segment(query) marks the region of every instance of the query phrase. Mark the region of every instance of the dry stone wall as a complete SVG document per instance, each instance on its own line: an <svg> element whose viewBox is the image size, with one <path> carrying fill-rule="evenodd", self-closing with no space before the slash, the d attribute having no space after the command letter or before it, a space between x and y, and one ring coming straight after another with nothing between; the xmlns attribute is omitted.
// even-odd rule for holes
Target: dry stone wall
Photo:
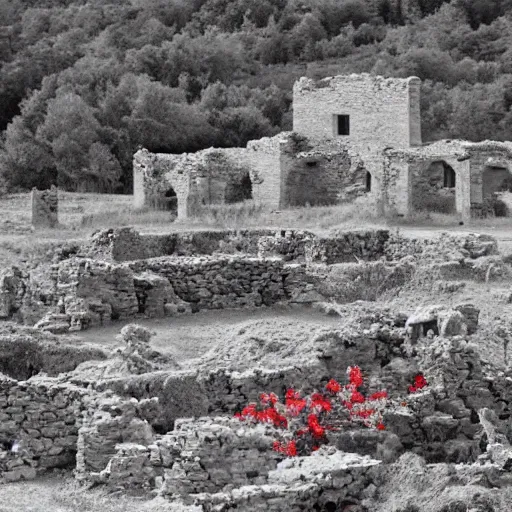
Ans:
<svg viewBox="0 0 512 512"><path fill-rule="evenodd" d="M68 467L74 464L81 412L85 408L82 404L86 391L76 386L64 384L60 385L48 379L25 381L20 382L1 375L0 384L0 436L4 445L3 457L0 457L0 479L4 481L15 481L23 478L27 479L35 477L37 473L53 467Z"/></svg>
<svg viewBox="0 0 512 512"><path fill-rule="evenodd" d="M365 230L341 231L334 233L331 238L321 238L308 231L289 229L276 229L179 232L159 235L147 234L140 234L132 228L118 228L97 232L81 251L81 254L92 258L115 262L131 261L172 255L177 256L211 255L217 253L221 255L236 253L261 257L275 256L287 261L304 260L306 253L311 253L311 262L338 262L333 254L326 259L315 255L321 253L344 253L346 260L354 261L353 257L349 260L351 254L363 260L379 259L383 254L384 248L383 244L388 232L384 230Z"/></svg>
<svg viewBox="0 0 512 512"><path fill-rule="evenodd" d="M275 432L273 426L245 426L237 420L222 417L206 418L180 420L173 431L157 438L151 445L124 443L116 445L116 451L102 472L89 474L87 478L118 487L129 487L157 488L162 496L182 505L181 510L188 510L187 503L195 503L194 510L213 511L222 506L224 510L243 507L252 510L297 511L321 506L355 504L374 494L380 474L379 461L363 456L322 449L312 456L278 462L281 458L272 448Z"/></svg>
<svg viewBox="0 0 512 512"><path fill-rule="evenodd" d="M383 256L387 242L389 238L389 231L385 230L356 230L352 231L336 231L332 233L332 236L324 238L317 237L306 247L306 260L309 262L324 263L329 265L337 263L352 262L359 260L376 260Z"/></svg>
<svg viewBox="0 0 512 512"><path fill-rule="evenodd" d="M202 257L173 259L174 258L158 258L138 261L124 264L130 269L138 273L149 271L164 277L169 280L175 292L180 299L191 304L197 309L216 309L252 306L271 305L285 299L283 284L283 264L281 260L225 257L213 258L206 256Z"/></svg>

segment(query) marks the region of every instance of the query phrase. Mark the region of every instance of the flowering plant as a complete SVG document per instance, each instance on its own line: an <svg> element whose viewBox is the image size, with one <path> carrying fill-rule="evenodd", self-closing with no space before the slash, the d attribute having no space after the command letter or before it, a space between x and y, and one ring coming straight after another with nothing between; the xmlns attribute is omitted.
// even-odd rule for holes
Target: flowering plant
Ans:
<svg viewBox="0 0 512 512"><path fill-rule="evenodd" d="M427 386L428 386L428 382L422 374L417 374L414 379L414 384L409 386L409 391L410 393L414 393Z"/></svg>
<svg viewBox="0 0 512 512"><path fill-rule="evenodd" d="M388 403L387 391L379 391L366 398L359 389L363 386L364 381L361 369L357 366L347 368L348 384L343 386L333 378L327 383L323 392L315 392L308 396L303 397L300 391L291 388L286 391L284 403L280 402L279 397L274 393L262 393L259 398L260 404L251 403L235 415L239 420L254 423L269 423L284 430L283 441L275 441L273 449L288 456L305 455L309 454L328 442L327 432L338 430L332 423L332 419L356 422L370 428L381 430L385 429L382 419L382 414Z"/></svg>

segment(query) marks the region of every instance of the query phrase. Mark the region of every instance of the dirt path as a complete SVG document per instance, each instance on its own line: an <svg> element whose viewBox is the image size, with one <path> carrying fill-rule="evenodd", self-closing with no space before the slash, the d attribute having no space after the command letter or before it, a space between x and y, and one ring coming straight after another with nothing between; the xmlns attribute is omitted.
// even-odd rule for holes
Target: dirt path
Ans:
<svg viewBox="0 0 512 512"><path fill-rule="evenodd" d="M206 311L191 315L159 319L134 319L133 322L148 328L155 333L150 344L157 350L174 356L177 361L183 361L197 358L209 350L225 342L226 336L252 321L264 320L266 325L275 324L278 332L277 326L284 323L288 324L295 322L302 325L296 329L302 329L305 322L313 327L318 326L338 326L340 321L337 317L329 317L315 309L309 308L274 307L272 308L260 308L253 310L224 310ZM123 326L131 322L125 321L116 323L100 328L95 328L77 333L79 339L111 348L122 344L115 338Z"/></svg>

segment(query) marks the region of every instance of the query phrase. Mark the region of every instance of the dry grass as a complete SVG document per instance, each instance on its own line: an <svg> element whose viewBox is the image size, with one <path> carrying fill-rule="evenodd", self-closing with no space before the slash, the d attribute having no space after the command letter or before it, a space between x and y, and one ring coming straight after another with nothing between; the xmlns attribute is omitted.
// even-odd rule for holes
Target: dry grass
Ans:
<svg viewBox="0 0 512 512"><path fill-rule="evenodd" d="M458 216L442 214L419 214L409 219L377 217L374 208L365 203L318 207L308 207L271 211L251 201L230 205L206 206L196 218L177 222L171 212L146 209L135 210L132 206L132 195L108 195L59 192L59 218L61 225L58 229L33 231L31 227L30 194L16 194L0 198L0 210L2 214L0 221L0 268L14 264L28 264L47 259L56 244L71 240L83 240L96 230L109 227L132 226L141 231L151 233L206 229L283 228L304 229L320 233L335 229L374 228L397 227L404 233L423 231L429 236L436 231L448 230L466 231L470 230L495 234L501 233L503 239L512 239L512 218L477 219L461 227Z"/></svg>
<svg viewBox="0 0 512 512"><path fill-rule="evenodd" d="M87 490L74 480L69 473L54 473L34 481L18 482L0 487L0 512L99 512L140 512L152 510L151 504L139 498L132 496L111 496L103 489Z"/></svg>

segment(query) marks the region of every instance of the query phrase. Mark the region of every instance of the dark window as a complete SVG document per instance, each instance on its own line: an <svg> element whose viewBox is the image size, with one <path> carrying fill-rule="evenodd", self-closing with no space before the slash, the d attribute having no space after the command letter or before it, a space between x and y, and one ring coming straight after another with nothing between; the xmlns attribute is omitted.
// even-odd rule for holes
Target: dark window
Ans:
<svg viewBox="0 0 512 512"><path fill-rule="evenodd" d="M447 188L454 188L456 185L456 177L454 169L447 165L444 165L444 187Z"/></svg>
<svg viewBox="0 0 512 512"><path fill-rule="evenodd" d="M350 120L349 115L338 115L337 118L337 131L338 135L349 135L350 133Z"/></svg>
<svg viewBox="0 0 512 512"><path fill-rule="evenodd" d="M371 191L372 181L372 177L371 173L367 171L366 174L366 191L369 192Z"/></svg>
<svg viewBox="0 0 512 512"><path fill-rule="evenodd" d="M317 162L315 161L310 161L305 164L309 167L313 167L317 166Z"/></svg>

